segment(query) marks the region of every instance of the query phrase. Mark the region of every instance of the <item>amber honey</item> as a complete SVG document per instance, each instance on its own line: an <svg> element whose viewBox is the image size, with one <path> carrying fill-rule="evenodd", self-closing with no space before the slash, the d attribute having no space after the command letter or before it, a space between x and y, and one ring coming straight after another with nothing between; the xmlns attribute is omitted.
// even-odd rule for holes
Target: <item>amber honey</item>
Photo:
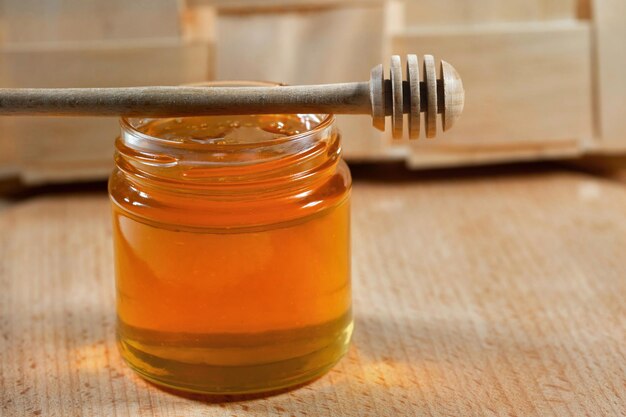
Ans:
<svg viewBox="0 0 626 417"><path fill-rule="evenodd" d="M121 354L132 368L151 381L178 389L207 393L244 393L268 391L303 383L328 371L346 352L352 329L350 276L350 174L340 155L340 139L330 115L268 115L260 116L212 116L175 119L122 119L122 136L117 140L116 168L110 180L116 265L118 337Z"/></svg>

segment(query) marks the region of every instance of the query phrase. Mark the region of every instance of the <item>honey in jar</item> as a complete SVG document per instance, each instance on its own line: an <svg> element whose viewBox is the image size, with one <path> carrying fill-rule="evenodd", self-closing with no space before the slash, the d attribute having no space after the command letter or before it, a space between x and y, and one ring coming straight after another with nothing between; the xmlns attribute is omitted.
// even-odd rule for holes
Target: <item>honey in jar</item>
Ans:
<svg viewBox="0 0 626 417"><path fill-rule="evenodd" d="M116 166L109 183L113 212L119 349L130 367L151 382L181 390L220 394L263 392L297 385L326 373L346 352L352 331L350 270L350 172L341 158L340 139L332 116L311 114L280 115L210 116L159 119L133 118L121 119L122 133L116 144Z"/></svg>

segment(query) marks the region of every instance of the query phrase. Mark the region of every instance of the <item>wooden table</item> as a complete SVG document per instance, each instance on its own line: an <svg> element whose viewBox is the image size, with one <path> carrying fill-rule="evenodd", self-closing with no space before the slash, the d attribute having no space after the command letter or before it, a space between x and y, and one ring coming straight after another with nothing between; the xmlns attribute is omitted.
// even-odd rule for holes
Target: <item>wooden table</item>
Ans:
<svg viewBox="0 0 626 417"><path fill-rule="evenodd" d="M355 183L353 209L355 336L350 354L326 376L303 388L267 398L207 398L200 396L179 396L160 390L134 375L121 361L114 343L114 298L111 238L108 202L104 193L35 194L11 203L0 212L0 415L9 416L202 416L283 415L287 416L540 415L569 415L614 416L626 414L626 186L620 182L575 172L542 169L534 173L498 171L489 175L431 176L384 182L361 178Z"/></svg>

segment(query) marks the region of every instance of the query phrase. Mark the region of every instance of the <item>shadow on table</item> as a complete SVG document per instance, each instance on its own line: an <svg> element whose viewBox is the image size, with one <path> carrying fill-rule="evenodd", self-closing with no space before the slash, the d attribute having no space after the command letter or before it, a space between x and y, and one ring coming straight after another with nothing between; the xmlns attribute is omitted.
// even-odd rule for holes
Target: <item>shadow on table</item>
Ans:
<svg viewBox="0 0 626 417"><path fill-rule="evenodd" d="M235 394L233 395L203 394L181 391L155 384L149 381L146 381L149 385L161 392L177 396L178 397L194 401L210 404L217 404L238 403L249 402L257 400L268 399L292 392L293 392L314 383L319 379L325 377L323 376L311 381L297 385L293 387L276 390L263 393L253 394Z"/></svg>
<svg viewBox="0 0 626 417"><path fill-rule="evenodd" d="M526 177L534 175L541 175L552 172L575 171L576 168L565 164L553 162L525 162L477 166L451 167L436 169L421 169L415 170L409 169L402 161L393 163L367 163L349 164L352 175L355 181L361 181L375 183L424 182L453 181L468 181L490 177Z"/></svg>
<svg viewBox="0 0 626 417"><path fill-rule="evenodd" d="M550 162L526 162L507 164L449 168L411 170L402 162L385 162L381 163L349 163L354 181L383 183L387 182L392 183L417 181L424 182L458 180L471 180L489 177L541 175L546 173L566 170L581 171L577 167L560 163ZM107 193L107 180L103 180L68 183L56 183L36 185L26 185L15 179L0 179L0 197L12 201L21 201L36 196L52 194L101 193Z"/></svg>
<svg viewBox="0 0 626 417"><path fill-rule="evenodd" d="M105 180L99 181L87 181L71 183L45 184L41 185L27 186L23 184L18 180L0 180L0 197L10 202L19 202L33 197L45 195L95 194L103 194L107 192L107 183Z"/></svg>
<svg viewBox="0 0 626 417"><path fill-rule="evenodd" d="M404 397L410 392L415 402L441 401L445 403L452 399L441 393L435 394L436 388L429 385L439 378L444 371L449 372L455 362L471 360L475 364L485 361L490 353L479 348L484 342L481 337L466 327L466 323L434 321L428 324L412 318L395 319L373 316L357 316L353 344L347 356L328 374L306 384L263 394L243 395L207 395L186 393L153 385L158 391L196 402L228 408L233 411L254 411L261 412L267 408L279 410L293 410L293 402L310 405L316 402L333 403L347 405L344 401L352 396L352 401L358 401L361 407L376 409L385 397L390 404L395 401L399 404L408 400ZM442 342L453 339L461 341L452 344L452 349L458 348L458 356L449 351L439 352ZM468 351L462 344L477 347ZM468 358L462 355L469 352L472 357ZM422 389L417 392L418 385Z"/></svg>

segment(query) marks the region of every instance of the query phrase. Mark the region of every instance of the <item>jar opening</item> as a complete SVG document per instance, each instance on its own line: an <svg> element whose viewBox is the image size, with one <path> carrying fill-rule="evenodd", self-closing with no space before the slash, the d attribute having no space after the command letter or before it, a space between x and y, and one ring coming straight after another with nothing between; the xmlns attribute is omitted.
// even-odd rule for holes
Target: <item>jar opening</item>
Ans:
<svg viewBox="0 0 626 417"><path fill-rule="evenodd" d="M315 114L270 114L266 115L199 116L172 118L144 118L134 117L121 119L122 131L135 137L133 142L137 145L144 141L150 141L156 145L169 146L176 148L184 147L199 150L204 150L220 147L236 148L257 147L263 147L300 139L332 125L333 115Z"/></svg>
<svg viewBox="0 0 626 417"><path fill-rule="evenodd" d="M133 137L125 138L128 146L139 151L142 145L149 149L148 144L155 145L158 150L162 147L191 149L195 151L204 152L215 150L226 150L231 152L247 148L265 148L287 142L297 142L304 138L310 138L317 135L333 125L335 116L327 114L271 114L267 115L204 116L171 118L121 117L122 135L129 134ZM190 84L194 86L211 87L240 87L251 86L272 88L281 87L279 83L259 81L215 81Z"/></svg>
<svg viewBox="0 0 626 417"><path fill-rule="evenodd" d="M153 168L172 168L176 166L178 170L160 173L167 176L179 174L189 179L216 175L223 176L239 175L238 167L262 171L275 170L277 161L288 163L309 160L333 147L337 139L333 115L303 114L280 114L273 115L201 116L177 118L126 118L121 121L121 135L117 143L117 154L131 162L140 171L156 173Z"/></svg>

